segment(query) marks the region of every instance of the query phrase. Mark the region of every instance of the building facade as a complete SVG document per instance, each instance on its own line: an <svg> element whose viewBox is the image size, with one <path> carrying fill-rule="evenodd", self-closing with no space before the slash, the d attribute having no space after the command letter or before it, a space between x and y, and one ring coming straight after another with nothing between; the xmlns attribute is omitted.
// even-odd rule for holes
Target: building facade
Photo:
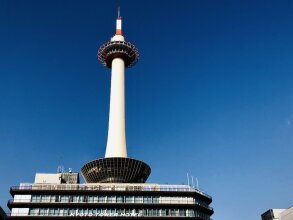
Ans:
<svg viewBox="0 0 293 220"><path fill-rule="evenodd" d="M293 220L293 207L291 207L287 209L270 209L265 212L261 215L261 219L264 220Z"/></svg>
<svg viewBox="0 0 293 220"><path fill-rule="evenodd" d="M54 182L46 181L46 183L22 184L16 187L11 187L10 192L13 197L8 203L8 207L12 210L9 219L40 219L44 218L57 219L65 219L73 217L79 219L87 217L88 218L139 218L156 219L160 218L191 219L196 219L209 220L214 211L209 205L213 199L210 196L188 185L163 185L155 184L107 183L82 184L62 183L58 184Z"/></svg>

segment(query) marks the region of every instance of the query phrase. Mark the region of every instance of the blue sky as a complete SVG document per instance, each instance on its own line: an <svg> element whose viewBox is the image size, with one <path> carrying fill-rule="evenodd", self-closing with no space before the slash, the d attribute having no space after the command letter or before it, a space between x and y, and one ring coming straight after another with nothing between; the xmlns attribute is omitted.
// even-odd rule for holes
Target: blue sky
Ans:
<svg viewBox="0 0 293 220"><path fill-rule="evenodd" d="M293 1L227 0L136 1L60 0L25 1L1 0L0 5L1 46L0 61L0 140L1 153L0 204L4 208L9 197L9 187L24 182L33 182L35 172L56 172L59 164L78 172L87 161L104 156L107 135L110 83L110 71L98 63L96 56L97 48L114 34L118 5L120 5L125 38L137 46L141 55L138 64L126 72L126 119L128 152L130 156L147 162L153 169L148 182L178 184L187 183L186 172L198 178L200 189L213 196L214 220L260 219L260 214L270 208L286 208L293 205L293 176L291 171L293 167L293 39Z"/></svg>

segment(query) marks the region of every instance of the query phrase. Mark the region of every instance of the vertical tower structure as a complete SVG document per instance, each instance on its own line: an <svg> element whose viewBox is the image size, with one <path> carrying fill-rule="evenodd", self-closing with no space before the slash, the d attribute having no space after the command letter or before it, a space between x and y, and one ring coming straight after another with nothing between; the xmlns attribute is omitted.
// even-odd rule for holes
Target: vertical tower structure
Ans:
<svg viewBox="0 0 293 220"><path fill-rule="evenodd" d="M110 103L109 120L108 135L105 158L94 160L84 165L81 170L83 177L87 183L144 183L147 179L151 171L150 167L145 163L136 159L128 158L127 153L125 126L125 69L134 65L138 62L139 54L138 50L131 42L126 42L124 37L122 34L122 19L118 8L118 16L116 22L116 34L107 42L100 47L97 55L100 62L105 66L111 69L111 82Z"/></svg>

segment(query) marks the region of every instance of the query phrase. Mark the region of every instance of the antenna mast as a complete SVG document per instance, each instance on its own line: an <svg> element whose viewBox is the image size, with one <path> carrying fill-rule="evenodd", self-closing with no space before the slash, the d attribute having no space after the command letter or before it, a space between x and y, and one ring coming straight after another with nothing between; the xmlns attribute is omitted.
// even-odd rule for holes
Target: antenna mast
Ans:
<svg viewBox="0 0 293 220"><path fill-rule="evenodd" d="M191 175L192 187L194 187L193 175L192 177Z"/></svg>

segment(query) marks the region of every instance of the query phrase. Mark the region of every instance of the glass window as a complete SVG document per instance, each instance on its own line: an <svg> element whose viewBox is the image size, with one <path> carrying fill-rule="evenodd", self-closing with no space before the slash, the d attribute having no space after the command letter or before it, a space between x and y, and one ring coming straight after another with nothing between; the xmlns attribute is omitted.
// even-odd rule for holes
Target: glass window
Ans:
<svg viewBox="0 0 293 220"><path fill-rule="evenodd" d="M50 216L54 215L54 209L50 208L49 210L49 214Z"/></svg>
<svg viewBox="0 0 293 220"><path fill-rule="evenodd" d="M152 197L150 196L144 196L143 198L143 202L146 203L152 203Z"/></svg>
<svg viewBox="0 0 293 220"><path fill-rule="evenodd" d="M153 209L148 209L148 216L153 216Z"/></svg>
<svg viewBox="0 0 293 220"><path fill-rule="evenodd" d="M104 203L106 201L106 197L104 196L99 196L98 198L98 202Z"/></svg>
<svg viewBox="0 0 293 220"><path fill-rule="evenodd" d="M107 202L110 203L115 203L116 201L116 197L114 196L107 196Z"/></svg>
<svg viewBox="0 0 293 220"><path fill-rule="evenodd" d="M34 216L39 214L39 208L33 208L29 210L29 215L30 215Z"/></svg>
<svg viewBox="0 0 293 220"><path fill-rule="evenodd" d="M55 202L60 202L60 196L58 195L56 195L55 200Z"/></svg>
<svg viewBox="0 0 293 220"><path fill-rule="evenodd" d="M68 196L64 195L60 196L60 198L61 202L66 203L64 202L68 202Z"/></svg>
<svg viewBox="0 0 293 220"><path fill-rule="evenodd" d="M170 214L170 213L169 209L166 209L166 216L169 216Z"/></svg>
<svg viewBox="0 0 293 220"><path fill-rule="evenodd" d="M40 202L41 200L41 196L39 195L33 195L32 198L32 202Z"/></svg>
<svg viewBox="0 0 293 220"><path fill-rule="evenodd" d="M116 210L119 215L123 213L124 213L124 209L118 209Z"/></svg>
<svg viewBox="0 0 293 220"><path fill-rule="evenodd" d="M78 202L78 196L72 196L72 201L74 202Z"/></svg>
<svg viewBox="0 0 293 220"><path fill-rule="evenodd" d="M68 210L69 214L70 215L75 215L75 209L70 209Z"/></svg>
<svg viewBox="0 0 293 220"><path fill-rule="evenodd" d="M191 209L187 209L187 216L192 217L196 216L194 215L194 211Z"/></svg>
<svg viewBox="0 0 293 220"><path fill-rule="evenodd" d="M46 195L45 197L44 195L44 202L50 202L50 198L51 196L50 195Z"/></svg>
<svg viewBox="0 0 293 220"><path fill-rule="evenodd" d="M71 196L68 196L68 200L69 202L73 202L73 196L69 195Z"/></svg>
<svg viewBox="0 0 293 220"><path fill-rule="evenodd" d="M69 210L70 209L66 208L64 209L63 210L63 216L68 216L69 214ZM60 213L61 215L61 212Z"/></svg>
<svg viewBox="0 0 293 220"><path fill-rule="evenodd" d="M124 197L122 196L117 196L117 201L116 199L117 203L124 203Z"/></svg>
<svg viewBox="0 0 293 220"><path fill-rule="evenodd" d="M39 214L42 215L44 215L44 208L40 208Z"/></svg>
<svg viewBox="0 0 293 220"><path fill-rule="evenodd" d="M185 216L185 210L181 209L179 209L179 215L181 216Z"/></svg>
<svg viewBox="0 0 293 220"><path fill-rule="evenodd" d="M83 200L81 201L86 202L88 202L88 196L85 195L81 197L83 197Z"/></svg>
<svg viewBox="0 0 293 220"><path fill-rule="evenodd" d="M55 195L51 195L50 198L50 202L55 202L56 198L56 196Z"/></svg>
<svg viewBox="0 0 293 220"><path fill-rule="evenodd" d="M42 216L48 215L49 209L47 208L40 208L40 215L44 215Z"/></svg>
<svg viewBox="0 0 293 220"><path fill-rule="evenodd" d="M159 197L158 196L154 196L152 200L153 200L153 203L159 203Z"/></svg>
<svg viewBox="0 0 293 220"><path fill-rule="evenodd" d="M171 217L172 216L176 216L176 210L175 209L171 209L170 212Z"/></svg>
<svg viewBox="0 0 293 220"><path fill-rule="evenodd" d="M59 215L59 209L58 208L54 208L54 215Z"/></svg>
<svg viewBox="0 0 293 220"><path fill-rule="evenodd" d="M64 212L65 212L64 208L60 209L59 210L58 216L59 215L60 216L64 216Z"/></svg>
<svg viewBox="0 0 293 220"><path fill-rule="evenodd" d="M143 210L141 209L139 209L138 212L139 215L143 215Z"/></svg>
<svg viewBox="0 0 293 220"><path fill-rule="evenodd" d="M137 203L143 203L143 197L141 196L135 196L134 198L134 202Z"/></svg>
<svg viewBox="0 0 293 220"><path fill-rule="evenodd" d="M125 202L128 203L133 203L133 196L126 196L125 198Z"/></svg>
<svg viewBox="0 0 293 220"><path fill-rule="evenodd" d="M88 202L93 202L94 201L94 197L92 196L88 196Z"/></svg>

